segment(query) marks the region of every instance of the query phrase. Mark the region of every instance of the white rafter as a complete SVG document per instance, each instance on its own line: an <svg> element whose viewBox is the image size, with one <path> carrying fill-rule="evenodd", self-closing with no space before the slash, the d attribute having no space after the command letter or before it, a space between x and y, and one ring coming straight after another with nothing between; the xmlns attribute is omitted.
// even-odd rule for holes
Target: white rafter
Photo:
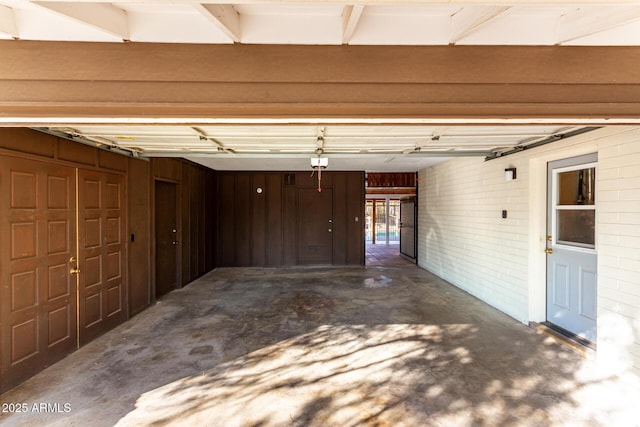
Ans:
<svg viewBox="0 0 640 427"><path fill-rule="evenodd" d="M364 5L345 5L342 16L343 22L343 43L348 44L351 40L361 16L364 9Z"/></svg>
<svg viewBox="0 0 640 427"><path fill-rule="evenodd" d="M505 6L468 6L461 9L451 17L451 30L450 43L454 44L476 31L482 28L512 8Z"/></svg>
<svg viewBox="0 0 640 427"><path fill-rule="evenodd" d="M32 3L61 15L67 17L101 31L125 40L130 40L127 12L108 3L78 3L60 2L38 1Z"/></svg>
<svg viewBox="0 0 640 427"><path fill-rule="evenodd" d="M562 17L559 23L557 44L561 44L602 32L617 27L639 20L640 20L640 7L631 8L627 7L622 7L608 6L600 8L596 11L592 8L587 10L583 8L577 9L573 12Z"/></svg>
<svg viewBox="0 0 640 427"><path fill-rule="evenodd" d="M226 4L203 4L197 3L192 6L210 21L214 25L228 36L233 42L240 42L241 40L240 21L238 12L234 9L232 5Z"/></svg>
<svg viewBox="0 0 640 427"><path fill-rule="evenodd" d="M11 8L1 5L0 6L0 33L8 35L15 38L18 38L18 33L17 28L15 22L13 11Z"/></svg>

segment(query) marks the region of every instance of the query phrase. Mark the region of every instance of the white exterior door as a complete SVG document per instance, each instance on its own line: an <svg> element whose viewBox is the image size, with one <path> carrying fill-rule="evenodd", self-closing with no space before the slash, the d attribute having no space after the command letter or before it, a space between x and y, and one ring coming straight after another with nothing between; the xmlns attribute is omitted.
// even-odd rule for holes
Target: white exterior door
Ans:
<svg viewBox="0 0 640 427"><path fill-rule="evenodd" d="M547 322L589 341L596 343L597 297L597 279L596 237L596 180L597 154L587 155L548 163L548 166L547 273Z"/></svg>

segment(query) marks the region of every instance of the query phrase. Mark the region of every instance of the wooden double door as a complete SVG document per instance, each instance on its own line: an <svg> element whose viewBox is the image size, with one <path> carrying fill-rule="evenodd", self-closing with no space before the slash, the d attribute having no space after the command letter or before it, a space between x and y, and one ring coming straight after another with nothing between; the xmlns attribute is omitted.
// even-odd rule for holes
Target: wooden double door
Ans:
<svg viewBox="0 0 640 427"><path fill-rule="evenodd" d="M0 390L6 390L48 366L126 319L125 228L125 190L123 176L18 158L0 156Z"/></svg>

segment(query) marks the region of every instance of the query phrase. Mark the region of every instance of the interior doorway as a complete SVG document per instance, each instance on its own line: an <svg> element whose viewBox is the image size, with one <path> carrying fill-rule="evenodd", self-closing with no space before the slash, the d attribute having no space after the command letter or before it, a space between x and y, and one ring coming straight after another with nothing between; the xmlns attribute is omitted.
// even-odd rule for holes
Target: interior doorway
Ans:
<svg viewBox="0 0 640 427"><path fill-rule="evenodd" d="M178 279L178 270L177 265L179 240L178 242L177 188L177 184L163 181L155 181L155 242L156 254L155 258L156 262L156 299L177 287Z"/></svg>
<svg viewBox="0 0 640 427"><path fill-rule="evenodd" d="M384 198L367 199L365 203L365 256L367 265L378 265L382 266L403 265L411 264L410 261L401 255L401 202L399 197L387 196Z"/></svg>

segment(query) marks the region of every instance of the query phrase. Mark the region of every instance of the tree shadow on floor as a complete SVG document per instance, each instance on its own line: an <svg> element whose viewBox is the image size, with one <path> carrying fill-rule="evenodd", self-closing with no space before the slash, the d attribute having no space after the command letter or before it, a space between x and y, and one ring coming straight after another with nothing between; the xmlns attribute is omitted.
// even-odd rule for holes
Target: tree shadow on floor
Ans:
<svg viewBox="0 0 640 427"><path fill-rule="evenodd" d="M68 400L91 389L86 384L103 388L98 397L85 401L83 411L56 420L81 424L93 418L95 425L136 426L140 425L273 426L387 426L580 425L637 425L638 415L633 387L621 388L618 378L609 378L592 372L588 361L423 270L413 267L396 268L218 269L186 288L168 295L160 304L95 342L97 359L84 360L74 367L78 373L90 363L101 363L90 375L67 380Z"/></svg>

